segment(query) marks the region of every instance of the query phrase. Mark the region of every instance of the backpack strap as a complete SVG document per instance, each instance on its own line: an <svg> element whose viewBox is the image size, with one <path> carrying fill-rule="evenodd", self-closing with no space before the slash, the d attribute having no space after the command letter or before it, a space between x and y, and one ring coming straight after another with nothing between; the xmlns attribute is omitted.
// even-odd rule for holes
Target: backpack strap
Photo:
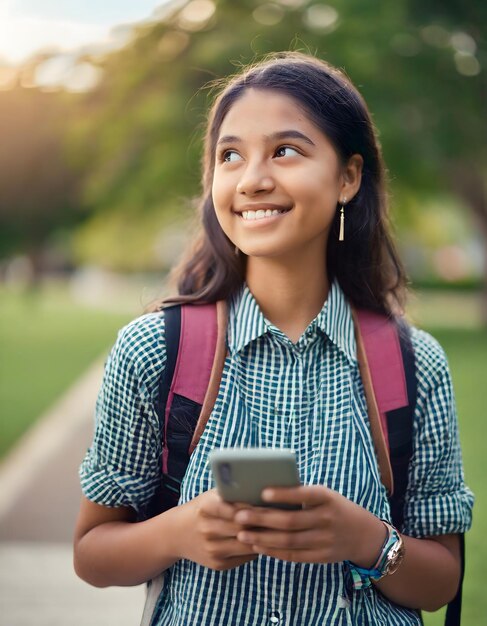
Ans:
<svg viewBox="0 0 487 626"><path fill-rule="evenodd" d="M174 305L164 309L165 320L166 366L160 382L158 408L159 415L164 417L162 467L162 484L148 508L147 516L153 516L176 505L179 499L181 482L187 468L190 456L203 432L217 397L226 354L227 305L223 300L215 304L201 305ZM151 626L158 599L164 588L166 571L148 582L145 605L140 626Z"/></svg>
<svg viewBox="0 0 487 626"><path fill-rule="evenodd" d="M411 341L409 326L400 319L390 318L362 309L352 309L354 319L358 360L368 408L370 427L378 460L382 481L388 492L393 522L398 528L402 528L404 501L408 480L408 469L413 449L413 426L417 392L414 353Z"/></svg>
<svg viewBox="0 0 487 626"><path fill-rule="evenodd" d="M227 354L226 335L228 320L228 312L225 300L216 302L216 322L217 326L216 339L213 352L208 355L208 361L212 361L212 365L209 380L204 397L201 409L189 449L189 454L192 454L198 443L205 428L212 411L217 398L222 376L225 360Z"/></svg>
<svg viewBox="0 0 487 626"><path fill-rule="evenodd" d="M354 320L359 368L365 392L371 432L375 447L382 481L389 495L394 494L394 478L391 461L387 413L408 405L407 389L401 350L396 326L384 316L362 309L353 309L352 313Z"/></svg>
<svg viewBox="0 0 487 626"><path fill-rule="evenodd" d="M400 347L407 394L408 403L386 412L387 426L391 463L394 479L394 492L389 498L392 519L397 528L403 528L405 496L408 484L410 462L413 452L413 438L414 416L417 398L417 384L414 351L411 339L411 331L409 326L403 319L398 319L394 322Z"/></svg>
<svg viewBox="0 0 487 626"><path fill-rule="evenodd" d="M461 622L462 595L462 591L465 568L465 538L463 533L459 534L461 562L461 573L459 585L456 596L448 605L445 618L445 626L460 626Z"/></svg>
<svg viewBox="0 0 487 626"><path fill-rule="evenodd" d="M164 309L167 359L166 366L160 385L159 404L160 414L164 416L162 467L163 478L162 497L162 510L176 505L179 498L180 486L188 465L190 456L196 446L209 418L218 393L226 352L227 307L223 300L215 304L195 305L191 304L175 305Z"/></svg>

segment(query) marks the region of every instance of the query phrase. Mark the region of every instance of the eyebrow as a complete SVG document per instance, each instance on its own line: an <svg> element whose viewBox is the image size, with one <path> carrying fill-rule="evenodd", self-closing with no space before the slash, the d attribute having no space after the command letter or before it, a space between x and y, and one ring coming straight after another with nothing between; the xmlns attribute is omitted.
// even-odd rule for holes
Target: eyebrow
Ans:
<svg viewBox="0 0 487 626"><path fill-rule="evenodd" d="M299 131L295 130L285 130L266 135L264 136L267 141L271 141L289 139L300 139L313 146L315 146L314 142L308 137ZM233 135L227 135L222 137L218 140L217 145L228 143L240 143L243 141L240 137Z"/></svg>

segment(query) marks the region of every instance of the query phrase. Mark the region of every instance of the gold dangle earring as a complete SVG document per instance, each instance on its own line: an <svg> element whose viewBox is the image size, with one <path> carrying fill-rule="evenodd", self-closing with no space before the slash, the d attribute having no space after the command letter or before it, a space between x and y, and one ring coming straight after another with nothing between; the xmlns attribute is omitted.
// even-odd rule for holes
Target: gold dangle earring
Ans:
<svg viewBox="0 0 487 626"><path fill-rule="evenodd" d="M340 211L340 224L339 237L339 241L344 241L344 219L345 221L344 209L346 201L346 198L343 199Z"/></svg>

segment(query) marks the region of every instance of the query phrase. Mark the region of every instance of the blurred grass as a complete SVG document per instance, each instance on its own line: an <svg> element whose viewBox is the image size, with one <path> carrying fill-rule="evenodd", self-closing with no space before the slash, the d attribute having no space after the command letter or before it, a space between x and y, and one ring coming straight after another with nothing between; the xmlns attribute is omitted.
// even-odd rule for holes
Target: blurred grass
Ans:
<svg viewBox="0 0 487 626"><path fill-rule="evenodd" d="M128 321L127 313L114 313L85 308L73 302L66 287L53 286L42 290L20 293L0 288L0 412L2 417L0 423L0 459L42 412L46 410L93 361L109 348L115 340L117 330Z"/></svg>
<svg viewBox="0 0 487 626"><path fill-rule="evenodd" d="M0 288L0 403L2 418L0 425L0 458L36 418L101 354L113 344L117 330L135 315L84 308L72 301L66 288L58 286L36 293L17 294ZM483 539L487 534L487 485L485 474L483 429L485 408L487 404L487 330L482 330L478 324L475 301L456 294L449 298L444 294L434 295L420 294L414 306L413 315L441 343L449 359L456 395L467 482L476 495L473 530L467 536L467 568L464 586L463 626L476 626L483 623L487 614L487 595L483 594L483 574L487 560L487 544ZM443 610L433 614L424 614L425 626L439 626L443 624ZM452 328L453 323L462 324L463 328Z"/></svg>
<svg viewBox="0 0 487 626"><path fill-rule="evenodd" d="M445 290L441 291L437 289L430 290L420 289L415 289L410 292L407 309L412 320L421 328L445 329L468 328L473 330L481 328L482 324L481 313L481 296L479 291L458 291L454 292Z"/></svg>

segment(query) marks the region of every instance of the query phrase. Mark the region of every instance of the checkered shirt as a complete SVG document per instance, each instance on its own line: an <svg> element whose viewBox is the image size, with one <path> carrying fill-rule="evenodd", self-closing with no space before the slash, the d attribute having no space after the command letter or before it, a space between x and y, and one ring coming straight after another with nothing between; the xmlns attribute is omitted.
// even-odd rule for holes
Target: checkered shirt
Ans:
<svg viewBox="0 0 487 626"><path fill-rule="evenodd" d="M246 285L229 304L228 351L219 392L211 417L190 462L182 486L180 504L215 486L207 463L210 450L223 447L273 447L295 449L302 484L324 484L384 519L391 519L387 496L381 483L369 427L365 396L359 372L350 306L336 281L322 309L295 344L266 318ZM166 585L156 606L153 626L236 626L249 625L312 626L357 624L393 626L420 625L418 614L389 601L373 587L361 592L349 590L344 563L320 564L294 563L259 555L258 559L228 571L214 571L187 560L180 560L166 572ZM106 363L105 374L97 402L94 439L80 468L82 490L88 499L109 507L130 506L139 511L151 499L160 481L163 421L156 411L160 378L166 362L163 312L141 316L122 329ZM418 392L403 533L415 537L464 532L470 527L473 496L464 481L454 396L447 361L442 348L430 335L413 327L412 340L415 352Z"/></svg>

